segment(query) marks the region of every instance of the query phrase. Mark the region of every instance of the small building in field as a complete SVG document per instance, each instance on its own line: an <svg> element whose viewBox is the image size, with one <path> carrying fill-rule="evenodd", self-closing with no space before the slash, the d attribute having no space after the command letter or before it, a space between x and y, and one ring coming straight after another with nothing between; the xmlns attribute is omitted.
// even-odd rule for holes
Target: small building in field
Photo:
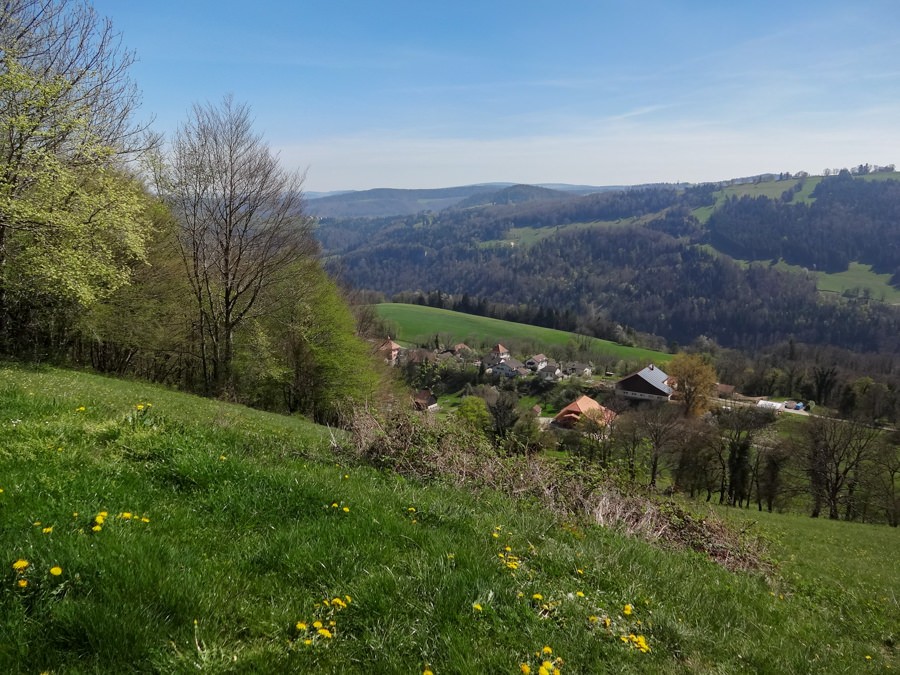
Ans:
<svg viewBox="0 0 900 675"><path fill-rule="evenodd" d="M671 385L669 376L652 363L642 370L627 376L616 383L615 388L615 395L634 400L668 401L675 390Z"/></svg>

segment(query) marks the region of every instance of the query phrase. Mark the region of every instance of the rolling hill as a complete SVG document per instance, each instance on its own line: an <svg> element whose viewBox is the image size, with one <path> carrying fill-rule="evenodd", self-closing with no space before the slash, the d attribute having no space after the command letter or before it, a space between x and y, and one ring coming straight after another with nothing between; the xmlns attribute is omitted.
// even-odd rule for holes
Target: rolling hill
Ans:
<svg viewBox="0 0 900 675"><path fill-rule="evenodd" d="M544 324L608 338L611 325L620 324L685 345L704 335L725 346L751 350L791 339L863 352L900 353L900 308L893 307L900 285L900 174L885 171L856 176L846 172L827 177L785 177L687 187L661 186L556 199L503 203L396 218L324 220L318 233L334 270L351 285L392 295L439 291L458 303L463 296L500 305L538 308L569 316L568 323Z"/></svg>
<svg viewBox="0 0 900 675"><path fill-rule="evenodd" d="M672 354L658 351L621 345L611 341L598 339L558 330L484 317L425 306L393 303L383 303L376 306L377 314L396 330L393 337L411 344L426 344L436 335L444 336L446 343L465 342L471 346L501 343L511 347L515 345L528 346L527 352L535 353L555 348L563 348L567 345L580 345L600 358L620 360L644 364L649 362L664 363L672 358Z"/></svg>

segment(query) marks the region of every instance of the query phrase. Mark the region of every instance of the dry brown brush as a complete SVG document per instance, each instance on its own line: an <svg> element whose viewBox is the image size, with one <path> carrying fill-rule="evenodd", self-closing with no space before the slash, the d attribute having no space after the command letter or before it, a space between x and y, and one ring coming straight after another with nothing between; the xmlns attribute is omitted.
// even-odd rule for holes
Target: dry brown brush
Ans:
<svg viewBox="0 0 900 675"><path fill-rule="evenodd" d="M738 531L716 518L693 514L672 500L641 492L638 488L578 458L562 461L533 456L499 454L480 433L455 420L451 422L432 415L396 410L386 413L366 409L355 412L349 424L350 442L334 444L335 450L357 461L422 481L440 481L468 489L495 490L512 497L536 502L562 519L574 518L612 528L657 544L678 549L699 551L730 570L766 571L768 567L761 542L744 531Z"/></svg>

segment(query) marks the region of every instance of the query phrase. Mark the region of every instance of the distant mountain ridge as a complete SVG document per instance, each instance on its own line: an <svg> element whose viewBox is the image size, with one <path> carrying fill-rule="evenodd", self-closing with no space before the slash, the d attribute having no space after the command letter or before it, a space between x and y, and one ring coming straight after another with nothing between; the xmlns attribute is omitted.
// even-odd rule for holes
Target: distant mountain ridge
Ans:
<svg viewBox="0 0 900 675"><path fill-rule="evenodd" d="M557 200L574 196L606 191L628 189L624 187L555 184L549 185L527 185L511 183L492 183L429 189L407 189L385 188L335 193L307 193L307 210L312 215L323 218L343 218L401 216L412 215L428 211L437 212L451 207L465 208L495 204L520 203L524 201Z"/></svg>

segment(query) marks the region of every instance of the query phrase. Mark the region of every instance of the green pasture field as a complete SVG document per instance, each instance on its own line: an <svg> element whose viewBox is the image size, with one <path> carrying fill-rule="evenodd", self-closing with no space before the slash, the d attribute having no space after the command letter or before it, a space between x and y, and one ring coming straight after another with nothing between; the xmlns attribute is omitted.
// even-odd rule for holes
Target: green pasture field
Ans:
<svg viewBox="0 0 900 675"><path fill-rule="evenodd" d="M377 314L398 329L395 338L410 344L428 342L436 335L449 337L454 341L466 342L470 346L513 343L528 344L538 351L547 346L562 347L570 343L584 341L597 353L621 360L664 363L669 361L673 355L657 351L620 345L609 341L586 337L564 331L515 323L424 306L395 303L384 303L376 306Z"/></svg>
<svg viewBox="0 0 900 675"><path fill-rule="evenodd" d="M817 288L820 292L842 294L847 291L868 290L872 300L886 302L890 304L900 304L900 290L890 285L891 274L879 274L873 271L871 265L854 262L850 263L847 271L835 273L828 273L811 271L801 266L789 264L780 259L775 265L779 269L804 275L813 274L816 279ZM768 261L752 261L744 259L733 259L736 263L745 268L753 262L764 263ZM709 244L704 244L700 247L716 256L721 253Z"/></svg>
<svg viewBox="0 0 900 675"><path fill-rule="evenodd" d="M775 516L757 517L742 526L774 538L779 565L772 574L731 572L697 553L675 552L490 492L475 493L436 482L421 483L351 463L330 449L331 432L308 422L95 375L6 364L0 367L0 673L182 672L241 673L506 673L537 672L545 660L562 673L882 672L896 666L898 567L897 530Z"/></svg>
<svg viewBox="0 0 900 675"><path fill-rule="evenodd" d="M846 291L855 289L868 290L872 299L894 304L900 303L900 290L890 285L891 273L879 274L871 270L873 266L855 262L851 262L847 271L829 274L817 273L817 286L820 291L842 294Z"/></svg>

